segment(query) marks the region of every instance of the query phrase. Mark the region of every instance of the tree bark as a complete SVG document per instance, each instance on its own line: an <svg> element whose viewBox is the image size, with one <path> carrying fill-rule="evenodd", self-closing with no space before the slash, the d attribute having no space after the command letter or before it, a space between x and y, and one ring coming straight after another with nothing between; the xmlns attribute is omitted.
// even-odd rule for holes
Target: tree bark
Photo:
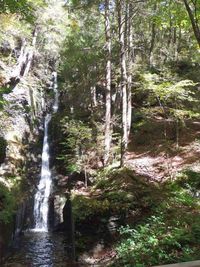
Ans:
<svg viewBox="0 0 200 267"><path fill-rule="evenodd" d="M149 63L151 67L153 64L153 52L155 44L156 34L156 25L154 20L153 20L151 28L151 40L150 44L149 57ZM153 9L154 13L155 13L157 8L157 4L155 2Z"/></svg>
<svg viewBox="0 0 200 267"><path fill-rule="evenodd" d="M32 61L34 54L37 37L37 29L35 29L33 33L33 38L31 46L32 47L28 47L27 44L26 40L23 40L22 43L21 49L16 68L13 71L10 79L11 83L16 84L21 80L21 78L27 75L30 69Z"/></svg>
<svg viewBox="0 0 200 267"><path fill-rule="evenodd" d="M128 22L127 20L128 26L128 47L129 45L128 52L128 69L127 88L127 135L128 137L126 138L129 138L131 128L132 114L132 77L133 59L134 55L133 40L133 36L132 17L132 3L128 4Z"/></svg>
<svg viewBox="0 0 200 267"><path fill-rule="evenodd" d="M127 102L127 69L126 65L127 61L126 56L126 43L125 41L127 36L126 27L126 9L127 5L125 0L118 1L118 5L119 29L119 33L120 53L120 58L121 78L121 82L122 102L122 130L121 151L121 166L125 165L124 164L124 156L128 145L127 118L127 109L128 111Z"/></svg>
<svg viewBox="0 0 200 267"><path fill-rule="evenodd" d="M90 87L91 95L92 102L92 106L94 109L97 105L96 90L96 86L92 86Z"/></svg>
<svg viewBox="0 0 200 267"><path fill-rule="evenodd" d="M104 162L105 166L108 163L110 155L111 139L111 34L110 15L110 9L109 4L110 6L110 2L109 0L105 0L105 28L106 46L107 54L106 73L106 105L105 124L105 149Z"/></svg>
<svg viewBox="0 0 200 267"><path fill-rule="evenodd" d="M11 79L9 79L13 82L18 81L16 80L20 80L21 76L21 72L23 68L24 63L26 59L27 51L27 43L25 39L23 41L22 39L21 51L20 49L20 54L17 61L17 65L13 71L11 75Z"/></svg>
<svg viewBox="0 0 200 267"><path fill-rule="evenodd" d="M199 27L197 18L195 14L196 12L193 13L193 12L187 0L183 0L188 14L191 22L195 37L198 43L198 44L200 48L200 27ZM195 11L197 7L196 8L197 3L197 1L194 5Z"/></svg>
<svg viewBox="0 0 200 267"><path fill-rule="evenodd" d="M37 39L37 29L35 29L33 35L32 45L27 55L25 70L24 71L23 76L26 76L29 72L32 62L35 50L36 43Z"/></svg>

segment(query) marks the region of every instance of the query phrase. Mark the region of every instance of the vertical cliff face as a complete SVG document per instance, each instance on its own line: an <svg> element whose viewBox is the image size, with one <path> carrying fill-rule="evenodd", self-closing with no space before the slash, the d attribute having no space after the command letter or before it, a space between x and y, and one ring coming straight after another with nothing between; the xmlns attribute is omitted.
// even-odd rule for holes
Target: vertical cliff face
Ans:
<svg viewBox="0 0 200 267"><path fill-rule="evenodd" d="M52 90L48 89L51 77L51 74L55 67L56 57L56 49L50 53L45 45L47 42L44 32L47 30L42 23L39 29L33 27L26 32L16 32L13 26L11 30L5 29L5 35L9 33L8 38L0 36L0 260L5 254L6 249L14 234L21 230L22 224L26 227L31 227L32 215L31 206L40 171L41 163L42 138L43 130L43 119L46 111L52 98Z"/></svg>
<svg viewBox="0 0 200 267"><path fill-rule="evenodd" d="M45 102L45 98L48 98L46 93L47 81L50 76L50 68L44 80L43 76L44 70L40 68L40 77L33 72L36 65L28 72L26 76L21 76L19 80L15 81L12 85L10 83L13 77L9 75L8 69L13 67L7 64L5 69L1 72L1 76L3 83L1 88L0 131L0 218L0 249L1 253L0 258L5 253L7 245L16 231L20 229L20 224L25 223L23 220L24 215L18 215L21 211L24 202L31 201L30 195L37 183L37 179L40 169L41 140L42 128L43 114L46 108ZM17 226L15 223L17 217L19 218Z"/></svg>
<svg viewBox="0 0 200 267"><path fill-rule="evenodd" d="M38 183L38 179L41 167L41 157L44 116L48 110L53 97L53 91L50 87L52 73L56 68L58 64L61 44L65 37L64 24L67 24L67 12L63 7L63 0L51 1L27 1L34 7L27 10L33 13L27 15L25 10L31 6L24 6L21 14L21 9L10 10L8 5L5 13L0 13L1 26L0 37L0 258L2 258L7 245L11 239L13 234L19 232L22 227L22 223L27 228L32 226L31 221L33 196Z"/></svg>

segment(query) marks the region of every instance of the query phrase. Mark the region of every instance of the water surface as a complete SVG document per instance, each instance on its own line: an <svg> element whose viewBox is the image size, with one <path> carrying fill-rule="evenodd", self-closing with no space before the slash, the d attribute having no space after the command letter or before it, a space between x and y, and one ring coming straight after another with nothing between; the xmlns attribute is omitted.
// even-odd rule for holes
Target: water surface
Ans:
<svg viewBox="0 0 200 267"><path fill-rule="evenodd" d="M55 234L46 232L27 232L17 240L5 265L5 267L63 267L72 267L85 266L78 264L74 264L70 262L68 254L68 245L64 241L63 234Z"/></svg>

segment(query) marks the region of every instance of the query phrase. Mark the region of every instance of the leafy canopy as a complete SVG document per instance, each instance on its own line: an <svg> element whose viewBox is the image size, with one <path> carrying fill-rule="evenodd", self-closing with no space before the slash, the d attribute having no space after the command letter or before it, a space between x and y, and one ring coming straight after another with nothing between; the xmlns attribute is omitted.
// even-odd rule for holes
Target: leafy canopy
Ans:
<svg viewBox="0 0 200 267"><path fill-rule="evenodd" d="M34 19L34 12L35 8L39 6L44 5L44 1L42 0L35 0L37 1L29 0L19 0L21 1L15 0L1 0L0 3L0 13L16 13L22 16L22 18L30 22L32 22Z"/></svg>

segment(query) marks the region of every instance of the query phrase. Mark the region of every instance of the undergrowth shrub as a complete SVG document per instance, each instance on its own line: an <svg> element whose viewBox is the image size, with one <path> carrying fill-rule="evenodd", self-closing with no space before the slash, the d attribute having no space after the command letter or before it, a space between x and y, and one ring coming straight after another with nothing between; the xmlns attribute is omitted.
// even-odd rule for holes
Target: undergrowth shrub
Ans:
<svg viewBox="0 0 200 267"><path fill-rule="evenodd" d="M198 175L187 171L184 175L182 179L178 178L175 182L168 182L162 186L162 192L165 192L162 201L158 202L155 205L152 214L147 218L135 225L134 224L121 227L119 230L121 236L121 240L116 248L118 256L118 259L113 266L136 267L143 267L180 262L196 260L200 258L200 226L200 209L199 200L190 192L200 185L197 180Z"/></svg>

